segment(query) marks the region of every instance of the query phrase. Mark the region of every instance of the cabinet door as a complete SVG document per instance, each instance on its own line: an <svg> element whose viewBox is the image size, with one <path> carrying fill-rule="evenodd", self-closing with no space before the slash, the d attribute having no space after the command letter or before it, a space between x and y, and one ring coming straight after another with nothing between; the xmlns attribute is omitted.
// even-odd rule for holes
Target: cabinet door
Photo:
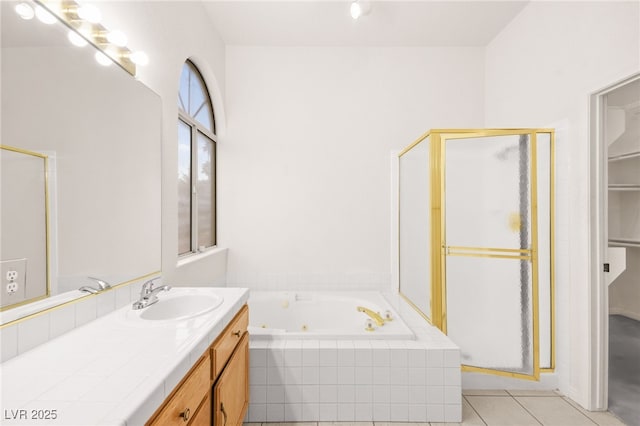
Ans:
<svg viewBox="0 0 640 426"><path fill-rule="evenodd" d="M201 405L196 414L193 418L189 426L211 426L211 394L209 393L206 398Z"/></svg>
<svg viewBox="0 0 640 426"><path fill-rule="evenodd" d="M248 385L249 359L248 333L245 333L236 348L226 367L220 376L214 387L214 426L232 426L241 425L247 410L249 401L248 394L249 390Z"/></svg>

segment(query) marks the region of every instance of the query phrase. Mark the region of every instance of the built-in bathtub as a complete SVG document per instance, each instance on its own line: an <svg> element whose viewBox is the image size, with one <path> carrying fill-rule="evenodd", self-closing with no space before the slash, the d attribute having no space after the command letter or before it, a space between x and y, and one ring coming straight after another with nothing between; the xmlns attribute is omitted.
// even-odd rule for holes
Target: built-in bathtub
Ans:
<svg viewBox="0 0 640 426"><path fill-rule="evenodd" d="M402 422L461 422L461 381L459 348L437 329L429 324L396 293L360 292L268 292L252 290L249 298L250 316L250 405L246 422L303 422L332 421L355 422L359 421ZM394 319L371 331L365 331L367 315L356 310L359 305L386 316L387 312Z"/></svg>
<svg viewBox="0 0 640 426"><path fill-rule="evenodd" d="M249 332L253 339L354 339L384 339L411 340L415 338L414 334L380 292L252 292L249 302L250 308L250 321ZM364 312L359 307L365 308L379 315L384 321L382 325L377 324L374 318Z"/></svg>

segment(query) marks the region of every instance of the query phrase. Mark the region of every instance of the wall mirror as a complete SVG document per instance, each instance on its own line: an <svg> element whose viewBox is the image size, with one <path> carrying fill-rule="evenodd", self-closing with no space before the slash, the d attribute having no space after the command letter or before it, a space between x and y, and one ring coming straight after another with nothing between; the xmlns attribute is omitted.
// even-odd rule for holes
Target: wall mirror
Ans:
<svg viewBox="0 0 640 426"><path fill-rule="evenodd" d="M24 20L14 12L17 2L1 1L1 145L47 156L48 162L47 180L48 198L46 209L48 220L48 277L41 273L26 271L27 299L46 309L59 303L88 294L78 291L79 287L93 284L87 277L98 277L114 286L159 271L161 262L161 100L159 96L116 65L101 66L94 59L95 49L90 44L79 49L68 41L68 28L59 21L46 25L36 19ZM27 258L27 268L37 260L10 251L11 247L18 246L22 235L36 232L34 227L19 222L1 225L23 230L23 232L1 234L0 258ZM12 189L12 182L23 178L3 175L2 202ZM15 320L15 308L2 307L2 323ZM2 149L3 161L10 159ZM4 277L1 291L5 291Z"/></svg>

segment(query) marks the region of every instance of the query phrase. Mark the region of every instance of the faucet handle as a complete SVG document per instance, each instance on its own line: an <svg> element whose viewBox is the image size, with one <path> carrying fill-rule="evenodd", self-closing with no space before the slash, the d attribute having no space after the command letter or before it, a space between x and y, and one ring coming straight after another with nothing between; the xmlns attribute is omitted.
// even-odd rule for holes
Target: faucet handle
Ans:
<svg viewBox="0 0 640 426"><path fill-rule="evenodd" d="M153 289L155 282L153 282L159 278L154 278L147 281L142 285L141 292L141 296L146 296L150 294Z"/></svg>
<svg viewBox="0 0 640 426"><path fill-rule="evenodd" d="M92 277L87 277L90 279L96 282L99 287L100 290L105 290L109 288L111 288L110 284L103 280L98 278Z"/></svg>

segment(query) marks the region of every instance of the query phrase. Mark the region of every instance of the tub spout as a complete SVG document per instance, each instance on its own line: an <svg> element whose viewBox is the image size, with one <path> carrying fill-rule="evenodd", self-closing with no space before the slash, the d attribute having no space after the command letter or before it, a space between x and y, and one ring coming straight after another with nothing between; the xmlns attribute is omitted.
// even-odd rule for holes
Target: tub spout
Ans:
<svg viewBox="0 0 640 426"><path fill-rule="evenodd" d="M370 317L375 321L378 326L383 326L385 322L384 318L382 318L379 314L375 312L370 309L360 306L358 306L356 311L362 312L369 316Z"/></svg>

